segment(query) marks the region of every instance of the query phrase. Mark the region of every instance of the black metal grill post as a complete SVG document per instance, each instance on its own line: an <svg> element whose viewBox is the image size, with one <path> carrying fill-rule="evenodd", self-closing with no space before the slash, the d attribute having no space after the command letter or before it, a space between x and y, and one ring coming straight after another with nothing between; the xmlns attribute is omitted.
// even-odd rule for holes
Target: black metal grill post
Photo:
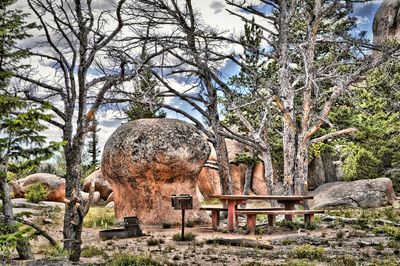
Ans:
<svg viewBox="0 0 400 266"><path fill-rule="evenodd" d="M185 240L184 235L184 231L185 223L184 225L185 219L185 209L182 209L182 218L181 233L181 241L184 241Z"/></svg>

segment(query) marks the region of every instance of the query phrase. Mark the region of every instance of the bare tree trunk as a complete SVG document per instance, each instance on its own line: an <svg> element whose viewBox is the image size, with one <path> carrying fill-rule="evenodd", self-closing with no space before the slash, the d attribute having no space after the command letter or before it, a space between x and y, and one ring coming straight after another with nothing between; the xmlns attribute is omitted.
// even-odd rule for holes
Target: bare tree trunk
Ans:
<svg viewBox="0 0 400 266"><path fill-rule="evenodd" d="M255 164L251 161L246 165L245 180L243 194L245 195L249 195L251 190L252 181L253 177L253 172Z"/></svg>
<svg viewBox="0 0 400 266"><path fill-rule="evenodd" d="M0 190L3 206L2 211L4 215L4 219L6 223L9 227L9 233L15 233L17 229L12 207L12 203L9 194L9 187L5 176L0 176ZM25 260L28 259L33 259L34 257L30 247L29 242L25 240L20 240L17 244L16 248L20 258ZM5 174L7 171L2 172Z"/></svg>
<svg viewBox="0 0 400 266"><path fill-rule="evenodd" d="M231 177L230 176L229 160L228 155L227 149L224 137L223 137L219 134L215 134L215 141L214 146L216 153L217 158L217 162L219 169L218 171L220 179L221 189L222 194L231 194L233 193Z"/></svg>
<svg viewBox="0 0 400 266"><path fill-rule="evenodd" d="M264 164L264 175L265 181L267 188L268 194L270 195L274 194L274 190L275 180L274 171L272 161L272 157L270 149L269 150L269 146L268 149L262 152L262 156Z"/></svg>
<svg viewBox="0 0 400 266"><path fill-rule="evenodd" d="M306 195L308 190L308 142L307 140L303 138L298 144L297 150L297 154L295 162L296 162L295 177L296 177L294 181L295 189L295 194L298 195Z"/></svg>
<svg viewBox="0 0 400 266"><path fill-rule="evenodd" d="M284 165L284 177L283 181L284 193L287 195L293 195L294 191L295 170L296 150L296 134L291 126L286 123L284 124L283 143Z"/></svg>
<svg viewBox="0 0 400 266"><path fill-rule="evenodd" d="M83 222L83 216L80 208L83 203L81 199L80 189L81 165L81 160L82 146L76 146L74 145L66 150L67 165L66 182L66 198L69 202L66 207L64 218L64 228L63 232L64 242L64 249L70 252L70 261L79 261L81 249L81 238Z"/></svg>

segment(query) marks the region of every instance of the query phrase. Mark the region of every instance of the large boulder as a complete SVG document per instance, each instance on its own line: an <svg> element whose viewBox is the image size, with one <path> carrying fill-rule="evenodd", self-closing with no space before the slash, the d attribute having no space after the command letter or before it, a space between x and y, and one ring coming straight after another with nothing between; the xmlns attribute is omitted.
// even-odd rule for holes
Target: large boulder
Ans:
<svg viewBox="0 0 400 266"><path fill-rule="evenodd" d="M143 223L154 224L180 222L180 212L172 210L170 199L171 195L185 193L193 195L193 210L187 213L189 220L198 221L208 221L209 217L203 212L199 211L200 203L196 194L196 182L200 171L209 156L210 148L204 136L192 125L176 119L140 119L121 125L109 138L104 148L101 168L105 179L111 184L113 191L116 217L121 218L125 216L138 216Z"/></svg>
<svg viewBox="0 0 400 266"><path fill-rule="evenodd" d="M103 173L102 175L101 169L98 169L86 177L83 184L82 189L85 192L89 192L92 180L95 184L95 191L99 191L101 199L106 200L112 192L112 188L109 182L103 178Z"/></svg>
<svg viewBox="0 0 400 266"><path fill-rule="evenodd" d="M374 44L381 44L387 38L400 38L400 0L385 0L381 5L377 11L374 18L373 24Z"/></svg>
<svg viewBox="0 0 400 266"><path fill-rule="evenodd" d="M65 197L65 179L52 174L44 173L37 173L28 176L24 178L18 180L12 185L14 197L24 197L24 195L31 185L39 183L42 184L46 187L49 193L47 200L59 202L63 202Z"/></svg>
<svg viewBox="0 0 400 266"><path fill-rule="evenodd" d="M315 190L310 192L310 195L314 196L314 199L309 201L309 206L314 209L325 208L334 208L339 206L346 207L366 207L366 208L383 206L391 204L395 201L396 197L394 193L392 181L388 178L379 178L375 179L368 179L349 182L342 182L342 181L327 183L320 186Z"/></svg>

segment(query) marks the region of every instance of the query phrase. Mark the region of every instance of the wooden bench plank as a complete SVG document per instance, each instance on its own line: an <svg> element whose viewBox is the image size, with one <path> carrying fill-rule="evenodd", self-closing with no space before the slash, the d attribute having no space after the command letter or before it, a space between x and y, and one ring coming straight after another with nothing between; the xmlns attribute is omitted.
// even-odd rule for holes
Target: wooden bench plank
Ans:
<svg viewBox="0 0 400 266"><path fill-rule="evenodd" d="M255 234L256 224L256 218L258 214L267 214L268 216L268 225L273 226L275 222L275 218L276 216L281 214L293 216L291 215L304 215L305 223L309 224L313 222L314 214L317 213L324 213L324 210L262 210L258 211L250 210L241 209L243 210L238 210L234 213L237 214L242 214L247 215L247 224L246 233L254 235Z"/></svg>

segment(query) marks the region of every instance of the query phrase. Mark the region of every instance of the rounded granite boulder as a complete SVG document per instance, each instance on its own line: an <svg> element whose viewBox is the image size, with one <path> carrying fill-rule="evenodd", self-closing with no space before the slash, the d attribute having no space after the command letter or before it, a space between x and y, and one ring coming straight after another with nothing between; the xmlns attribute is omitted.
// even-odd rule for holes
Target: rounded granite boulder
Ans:
<svg viewBox="0 0 400 266"><path fill-rule="evenodd" d="M196 183L198 176L210 153L210 148L203 134L192 125L176 119L141 119L123 124L113 133L106 143L103 153L101 168L104 177L112 186L115 205L115 213L118 219L127 216L138 216L141 222L150 224L175 223L180 221L180 212L172 209L170 198L171 194L191 194L193 198L193 210L187 213L189 220L203 222L208 220L206 213L198 210L200 204L196 194Z"/></svg>

